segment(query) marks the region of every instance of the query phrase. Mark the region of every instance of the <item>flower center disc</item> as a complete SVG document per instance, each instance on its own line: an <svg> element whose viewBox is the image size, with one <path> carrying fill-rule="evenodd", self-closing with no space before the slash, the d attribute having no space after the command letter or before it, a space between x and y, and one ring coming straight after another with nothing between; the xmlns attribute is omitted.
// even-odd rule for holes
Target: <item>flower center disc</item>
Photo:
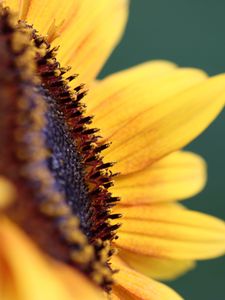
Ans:
<svg viewBox="0 0 225 300"><path fill-rule="evenodd" d="M117 214L111 214L110 208L120 199L112 196L108 189L112 184L113 175L108 169L112 164L103 162L101 153L109 144L102 144L96 133L99 130L89 127L93 118L85 115L85 106L81 101L86 92L83 85L77 86L73 91L68 84L77 76L64 77L68 69L62 68L56 59L57 49L51 48L50 44L31 27L22 21L16 22L8 9L0 7L0 54L2 60L0 74L1 97L0 108L0 129L1 133L0 154L4 158L0 164L0 172L14 183L18 191L18 195L14 204L6 210L7 215L27 232L40 248L55 258L74 266L84 272L97 283L108 291L112 282L112 272L109 260L114 251L111 245L112 240L116 237L115 232L119 225L111 225L109 220L121 217Z"/></svg>

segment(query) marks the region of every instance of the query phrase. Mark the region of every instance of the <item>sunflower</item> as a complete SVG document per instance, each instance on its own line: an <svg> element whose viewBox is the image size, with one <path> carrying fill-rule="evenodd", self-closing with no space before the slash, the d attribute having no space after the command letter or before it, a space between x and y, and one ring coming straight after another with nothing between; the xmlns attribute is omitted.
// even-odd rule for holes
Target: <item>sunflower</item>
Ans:
<svg viewBox="0 0 225 300"><path fill-rule="evenodd" d="M224 254L225 246L225 223L213 217L189 210L176 202L198 193L206 183L206 166L204 160L196 154L180 150L200 134L216 117L223 108L225 97L225 74L209 78L201 69L181 68L168 61L152 61L112 75L102 80L96 78L102 66L121 37L128 15L128 0L89 1L27 0L22 1L10 0L1 5L0 24L0 52L1 62L0 83L1 89L0 114L0 153L1 157L0 168L0 240L0 274L1 278L0 295L2 300L77 299L152 299L182 299L177 293L155 279L172 279L194 267L196 260L212 258ZM89 87L85 107L83 99Z"/></svg>

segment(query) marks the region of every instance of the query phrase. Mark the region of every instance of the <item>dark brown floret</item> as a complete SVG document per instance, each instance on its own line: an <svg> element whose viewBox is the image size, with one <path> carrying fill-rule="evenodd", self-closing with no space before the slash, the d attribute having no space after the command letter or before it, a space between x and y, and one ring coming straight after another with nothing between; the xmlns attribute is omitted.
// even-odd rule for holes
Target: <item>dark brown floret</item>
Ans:
<svg viewBox="0 0 225 300"><path fill-rule="evenodd" d="M111 194L108 192L108 188L113 184L112 181L113 174L107 169L112 163L104 163L100 153L110 145L108 144L101 144L98 137L95 135L100 129L88 127L92 121L91 117L85 115L85 105L81 101L86 93L83 85L76 87L73 93L69 86L67 80L71 81L77 77L77 74L69 77L65 80L61 72L60 64L56 61L57 48L51 48L49 44L43 39L42 45L40 42L41 37L33 30L33 40L38 49L47 49L44 55L37 54L37 58L38 72L41 78L43 87L54 101L57 110L62 113L64 121L68 127L71 136L76 147L76 151L80 154L80 162L82 165L83 174L88 191L91 192L101 187L101 192L97 196L90 196L85 199L85 206L89 202L88 208L91 212L88 212L90 226L86 232L91 242L97 239L105 240L110 234L112 239L114 234L108 221L110 214L107 200L111 198ZM103 210L108 213L105 218L100 217ZM89 161L90 157L94 159ZM85 220L85 225L87 224L87 220Z"/></svg>

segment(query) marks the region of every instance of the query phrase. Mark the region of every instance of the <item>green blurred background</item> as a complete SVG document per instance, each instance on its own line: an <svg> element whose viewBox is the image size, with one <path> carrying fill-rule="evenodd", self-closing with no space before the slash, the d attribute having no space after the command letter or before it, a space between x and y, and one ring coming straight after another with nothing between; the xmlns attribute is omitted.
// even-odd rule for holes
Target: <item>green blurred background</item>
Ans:
<svg viewBox="0 0 225 300"><path fill-rule="evenodd" d="M225 72L225 0L131 0L130 15L128 24L124 38L104 68L101 77L108 74L151 59L166 59L171 60L182 66L195 66L203 69L212 75L221 72ZM208 163L209 181L205 190L199 195L192 199L184 202L188 207L208 213L225 219L225 141L224 137L225 125L225 114L223 113L199 138L187 148L202 155ZM169 284L184 296L188 300L225 300L225 258L220 258L215 260L199 262L198 267L181 278Z"/></svg>

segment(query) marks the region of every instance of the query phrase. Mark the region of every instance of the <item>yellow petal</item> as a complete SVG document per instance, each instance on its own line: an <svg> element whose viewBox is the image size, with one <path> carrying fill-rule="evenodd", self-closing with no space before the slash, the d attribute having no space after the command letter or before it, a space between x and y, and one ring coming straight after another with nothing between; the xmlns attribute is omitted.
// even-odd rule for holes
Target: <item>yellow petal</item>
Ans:
<svg viewBox="0 0 225 300"><path fill-rule="evenodd" d="M158 204L145 206L147 205L138 206L120 207L119 210L123 215L122 224L119 234L120 238L116 241L117 245L123 249L136 253L139 253L153 257L185 260L186 259L204 259L216 257L225 253L225 223L219 219L197 212L188 210L176 204Z"/></svg>
<svg viewBox="0 0 225 300"><path fill-rule="evenodd" d="M166 155L185 146L202 132L215 118L222 109L224 105L225 97L225 75L223 74L205 80L197 85L197 79L194 86L179 93L175 83L174 90L177 92L172 96L167 91L163 94L164 84L158 87L153 98L149 93L149 109L145 109L141 114L139 110L137 115L129 119L130 109L127 108L128 116L129 121L116 130L110 137L112 144L106 151L105 156L107 160L119 162L115 165L114 170L126 174L140 170ZM117 115L113 114L102 122L100 128L104 128L103 136L107 136L108 126L108 119L110 124L112 118L116 119ZM143 93L135 101L142 101L142 97L145 92L143 89ZM123 106L122 114L126 113L125 107ZM199 75L197 77L204 77ZM163 102L161 97L163 95Z"/></svg>
<svg viewBox="0 0 225 300"><path fill-rule="evenodd" d="M1 176L0 177L0 209L1 209L7 206L14 200L15 194L15 189L12 183L5 178Z"/></svg>
<svg viewBox="0 0 225 300"><path fill-rule="evenodd" d="M116 285L113 290L113 292L119 299L124 300L160 300L164 299L173 300L181 300L182 298L174 291L168 287L161 283L155 281L131 269L124 264L117 260L119 259L113 259L113 266L119 269L119 272L115 274Z"/></svg>
<svg viewBox="0 0 225 300"><path fill-rule="evenodd" d="M47 35L50 42L53 42L52 45L60 45L58 58L63 66L72 65L72 72L80 74L79 81L88 83L95 78L117 44L121 37L127 20L128 12L128 0L99 1L85 0L68 0L64 1L58 0L26 0L20 1L21 4L18 9L18 1L11 1L5 1L15 9L19 10L19 18L26 19L31 24L43 35Z"/></svg>
<svg viewBox="0 0 225 300"><path fill-rule="evenodd" d="M79 81L87 84L96 77L122 36L127 21L129 0L97 1L85 0L87 1L72 1L74 2L78 2L81 7L77 14L71 18L70 22L62 33L59 39L54 43L62 45L59 51L59 59L63 65L72 65L72 71L79 74Z"/></svg>
<svg viewBox="0 0 225 300"><path fill-rule="evenodd" d="M93 299L98 300L102 299L101 294L91 283L75 270L69 268L62 264L54 262L49 259L39 252L26 236L12 223L8 220L0 216L0 238L1 242L0 253L0 300L40 300L44 299L53 300L73 300L74 298L79 299Z"/></svg>
<svg viewBox="0 0 225 300"><path fill-rule="evenodd" d="M156 258L145 255L138 253L138 254L125 250L120 249L119 253L119 257L131 268L149 277L159 280L171 280L194 268L195 264L194 261L188 260L180 260L170 259Z"/></svg>
<svg viewBox="0 0 225 300"><path fill-rule="evenodd" d="M111 75L107 77L103 80L99 80L90 90L87 97L89 99L88 108L88 112L95 115L95 122L107 116L107 118L113 114L115 110L118 110L121 105L126 105L126 108L132 109L132 105L138 104L138 101L135 101L135 97L139 94L145 85L153 81L156 85L158 79L174 72L177 68L175 64L171 62L167 61L156 60L154 61L146 62L134 67L119 72ZM126 104L132 101L131 108ZM136 109L141 109L138 105ZM123 112L122 108L119 113Z"/></svg>
<svg viewBox="0 0 225 300"><path fill-rule="evenodd" d="M176 152L169 155L141 171L126 175L117 177L115 186L112 188L112 192L121 197L121 204L127 205L142 204L149 204L157 202L176 200L184 199L192 196L199 192L204 187L206 180L206 166L204 160L198 155L188 152Z"/></svg>
<svg viewBox="0 0 225 300"><path fill-rule="evenodd" d="M100 98L102 102L91 112L95 115L94 124L96 127L101 129L103 137L109 139L113 142L112 149L121 142L113 138L115 137L122 127L128 128L130 120L133 120L161 102L194 85L204 80L206 76L202 71L194 69L179 69L169 62L157 61L153 61L113 75L100 82L90 92L90 101L88 102L98 103ZM131 132L135 129L129 128Z"/></svg>

